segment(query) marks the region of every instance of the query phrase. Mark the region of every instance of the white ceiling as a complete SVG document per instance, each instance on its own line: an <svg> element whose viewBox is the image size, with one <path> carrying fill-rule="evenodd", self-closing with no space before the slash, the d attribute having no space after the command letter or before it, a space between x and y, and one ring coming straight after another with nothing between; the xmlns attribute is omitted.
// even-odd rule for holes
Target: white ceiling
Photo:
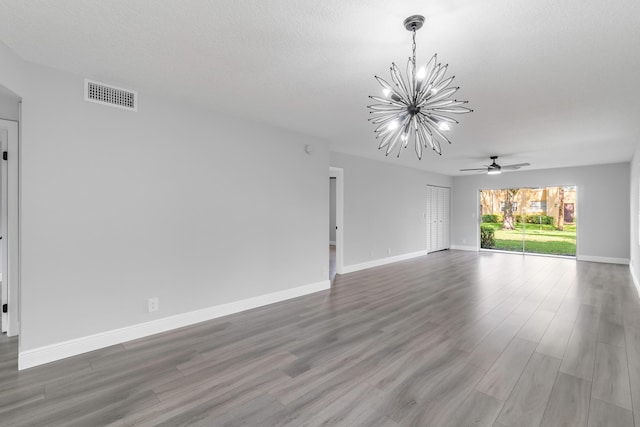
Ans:
<svg viewBox="0 0 640 427"><path fill-rule="evenodd" d="M530 162L532 169L629 161L640 139L640 0L562 0L422 0L346 0L305 1L287 0L179 1L159 0L69 0L58 2L0 0L0 39L23 58L94 79L135 89L141 93L162 93L189 103L327 139L334 150L452 175L462 175L457 170L487 164L489 155L498 154L500 164ZM459 99L467 99L474 113L460 117L460 123L449 133L454 144L443 147L442 157L430 151L419 162L410 148L397 159L378 151L371 124L367 123L369 96L381 91L373 75L387 76L391 61L405 63L410 53L411 34L401 26L405 16L422 13L428 20L417 36L418 62L426 61L435 51L456 77Z"/></svg>

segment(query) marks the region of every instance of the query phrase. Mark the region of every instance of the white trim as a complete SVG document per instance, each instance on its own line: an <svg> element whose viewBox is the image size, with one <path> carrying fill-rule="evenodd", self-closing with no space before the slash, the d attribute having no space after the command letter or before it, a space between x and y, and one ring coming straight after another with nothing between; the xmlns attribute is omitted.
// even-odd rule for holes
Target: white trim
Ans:
<svg viewBox="0 0 640 427"><path fill-rule="evenodd" d="M335 241L331 241L330 239L329 244L332 245L336 245L336 242Z"/></svg>
<svg viewBox="0 0 640 427"><path fill-rule="evenodd" d="M638 279L638 278L635 273L635 272L632 261L631 263L630 261L629 266L630 272L635 286L638 294L640 297L640 282Z"/></svg>
<svg viewBox="0 0 640 427"><path fill-rule="evenodd" d="M414 258L429 255L425 249L421 251L404 254L391 257L383 258L365 262L363 263L346 266L344 268L344 274L384 265L396 262L410 259Z"/></svg>
<svg viewBox="0 0 640 427"><path fill-rule="evenodd" d="M454 250L471 251L478 252L479 250L478 248L473 246L457 245L452 245L451 244L450 249Z"/></svg>
<svg viewBox="0 0 640 427"><path fill-rule="evenodd" d="M629 264L629 259L621 258L607 257L595 256L581 255L577 255L577 261L596 262L600 263L621 264Z"/></svg>
<svg viewBox="0 0 640 427"><path fill-rule="evenodd" d="M167 317L135 325L96 334L20 352L18 356L18 369L21 370L117 344L186 326L255 308L329 289L331 281L325 280L320 282L228 303L199 310Z"/></svg>

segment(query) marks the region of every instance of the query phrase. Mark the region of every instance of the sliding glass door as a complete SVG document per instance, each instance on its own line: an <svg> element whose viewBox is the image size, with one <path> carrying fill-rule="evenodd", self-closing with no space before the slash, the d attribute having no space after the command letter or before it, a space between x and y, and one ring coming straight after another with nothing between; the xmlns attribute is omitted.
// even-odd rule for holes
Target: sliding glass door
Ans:
<svg viewBox="0 0 640 427"><path fill-rule="evenodd" d="M553 255L575 256L577 227L576 196L577 190L575 186L562 186L558 187L526 188L510 188L486 190L480 190L480 207L482 218L480 226L481 248L484 249Z"/></svg>

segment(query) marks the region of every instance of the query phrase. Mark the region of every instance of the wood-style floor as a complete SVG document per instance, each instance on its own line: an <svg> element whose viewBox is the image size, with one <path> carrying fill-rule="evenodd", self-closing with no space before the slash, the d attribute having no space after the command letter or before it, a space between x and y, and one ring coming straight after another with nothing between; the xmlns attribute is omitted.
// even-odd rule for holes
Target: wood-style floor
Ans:
<svg viewBox="0 0 640 427"><path fill-rule="evenodd" d="M331 290L90 353L26 371L16 373L16 340L0 340L0 426L99 426L105 425L184 426L314 426L319 425L370 426L617 426L640 426L640 303L627 266L576 262L564 259L492 253L447 251L404 262L337 277Z"/></svg>

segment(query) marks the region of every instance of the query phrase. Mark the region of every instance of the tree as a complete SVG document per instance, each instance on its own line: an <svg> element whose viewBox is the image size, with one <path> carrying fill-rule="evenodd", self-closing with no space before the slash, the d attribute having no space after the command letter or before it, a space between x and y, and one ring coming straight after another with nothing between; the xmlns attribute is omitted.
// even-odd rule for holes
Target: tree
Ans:
<svg viewBox="0 0 640 427"><path fill-rule="evenodd" d="M505 198L504 203L504 216L502 230L513 230L514 228L513 207L513 203L516 195L519 190L518 188L503 189Z"/></svg>
<svg viewBox="0 0 640 427"><path fill-rule="evenodd" d="M563 231L564 227L564 187L558 187L558 217L557 228L559 231Z"/></svg>

